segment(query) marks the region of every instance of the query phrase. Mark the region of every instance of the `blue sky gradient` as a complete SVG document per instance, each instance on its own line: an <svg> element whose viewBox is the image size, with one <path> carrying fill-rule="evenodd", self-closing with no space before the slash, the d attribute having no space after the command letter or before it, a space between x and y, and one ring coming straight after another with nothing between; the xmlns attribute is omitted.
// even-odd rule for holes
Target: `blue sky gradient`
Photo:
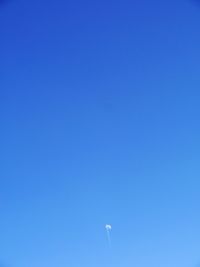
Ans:
<svg viewBox="0 0 200 267"><path fill-rule="evenodd" d="M196 1L179 0L159 1L104 0L100 1L61 0L55 1L38 0L32 1L12 0L0 5L0 152L0 260L5 267L103 267L197 267L200 261L200 215L199 211L200 195L200 120L200 33L200 7ZM108 245L105 228L106 223L112 224L112 249Z"/></svg>

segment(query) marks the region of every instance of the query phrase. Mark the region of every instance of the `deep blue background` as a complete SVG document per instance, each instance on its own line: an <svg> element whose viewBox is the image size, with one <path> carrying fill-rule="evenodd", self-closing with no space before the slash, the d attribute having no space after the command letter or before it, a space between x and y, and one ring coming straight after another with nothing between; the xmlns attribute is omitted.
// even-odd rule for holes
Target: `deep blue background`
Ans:
<svg viewBox="0 0 200 267"><path fill-rule="evenodd" d="M0 7L0 209L0 260L9 267L100 267L104 266L127 267L196 267L200 259L200 179L200 9L195 1L177 0L162 1L158 0L115 0L87 1L75 0L37 0L33 1L21 0L11 0ZM109 250L104 225L111 222L113 229L111 235L113 249Z"/></svg>

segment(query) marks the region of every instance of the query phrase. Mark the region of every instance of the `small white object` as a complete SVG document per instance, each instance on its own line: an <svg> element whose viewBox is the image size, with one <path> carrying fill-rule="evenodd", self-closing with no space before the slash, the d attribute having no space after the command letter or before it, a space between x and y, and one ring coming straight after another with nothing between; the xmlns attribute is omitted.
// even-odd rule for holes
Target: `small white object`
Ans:
<svg viewBox="0 0 200 267"><path fill-rule="evenodd" d="M107 230L111 230L112 228L112 226L108 224L106 224L105 227Z"/></svg>

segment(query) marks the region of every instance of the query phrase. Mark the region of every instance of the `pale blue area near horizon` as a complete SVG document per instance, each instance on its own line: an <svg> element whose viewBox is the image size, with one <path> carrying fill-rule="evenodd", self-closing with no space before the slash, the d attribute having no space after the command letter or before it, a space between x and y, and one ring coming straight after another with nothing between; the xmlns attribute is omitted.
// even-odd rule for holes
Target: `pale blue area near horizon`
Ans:
<svg viewBox="0 0 200 267"><path fill-rule="evenodd" d="M162 1L154 0L81 1L9 0L0 6L0 197L0 263L4 267L100 267L104 266L127 267L197 267L200 261L200 102L200 6L197 1L177 0ZM111 238L112 248L108 246L105 227L107 223L112 224Z"/></svg>

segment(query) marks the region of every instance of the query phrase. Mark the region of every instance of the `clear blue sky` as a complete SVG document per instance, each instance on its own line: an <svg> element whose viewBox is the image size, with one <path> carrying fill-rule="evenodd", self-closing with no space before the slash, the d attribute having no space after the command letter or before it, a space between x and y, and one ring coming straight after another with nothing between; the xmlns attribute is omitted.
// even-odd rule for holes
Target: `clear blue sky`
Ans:
<svg viewBox="0 0 200 267"><path fill-rule="evenodd" d="M200 110L200 5L194 0L171 0L167 1L153 0L115 0L87 1L73 0L33 0L9 0L0 6L0 209L0 262L7 267L148 267L196 267L200 261ZM112 248L109 249L104 226L107 222L112 224Z"/></svg>

